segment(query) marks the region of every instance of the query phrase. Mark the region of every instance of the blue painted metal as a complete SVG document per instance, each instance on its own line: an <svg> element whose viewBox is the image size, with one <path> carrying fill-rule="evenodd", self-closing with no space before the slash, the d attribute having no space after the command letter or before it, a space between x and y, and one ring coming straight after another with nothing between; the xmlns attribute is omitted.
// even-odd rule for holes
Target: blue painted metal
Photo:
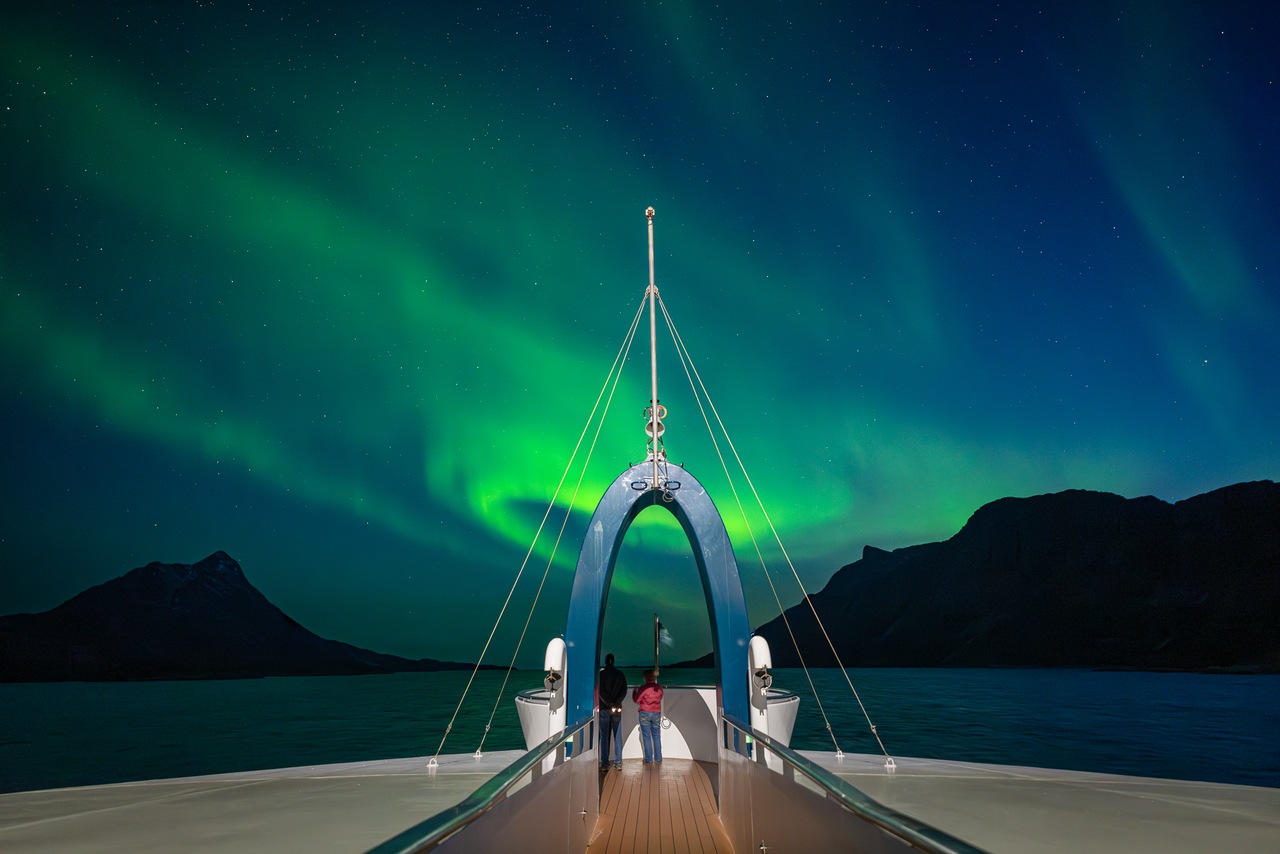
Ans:
<svg viewBox="0 0 1280 854"><path fill-rule="evenodd" d="M594 686L600 654L601 634L611 577L624 536L637 515L649 506L661 506L673 514L689 538L700 573L710 615L715 661L720 672L717 703L727 714L748 720L747 649L751 632L738 570L723 520L707 492L695 478L678 465L661 463L667 483L680 486L669 490L646 488L653 475L653 461L634 465L618 477L601 498L592 517L580 553L572 589L565 633L568 659L566 681L567 719L576 721L594 710Z"/></svg>

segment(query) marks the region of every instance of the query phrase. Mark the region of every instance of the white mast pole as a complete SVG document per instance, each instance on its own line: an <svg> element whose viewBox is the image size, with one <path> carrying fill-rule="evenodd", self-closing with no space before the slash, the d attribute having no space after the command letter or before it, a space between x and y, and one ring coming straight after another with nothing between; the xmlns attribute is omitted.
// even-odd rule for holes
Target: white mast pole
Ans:
<svg viewBox="0 0 1280 854"><path fill-rule="evenodd" d="M658 390L656 344L656 290L654 271L654 238L653 227L654 209L651 205L646 211L648 226L649 278L648 290L650 322L651 364L651 389L650 430L652 446L653 472L652 488L659 488L658 448L659 437L658 406Z"/></svg>

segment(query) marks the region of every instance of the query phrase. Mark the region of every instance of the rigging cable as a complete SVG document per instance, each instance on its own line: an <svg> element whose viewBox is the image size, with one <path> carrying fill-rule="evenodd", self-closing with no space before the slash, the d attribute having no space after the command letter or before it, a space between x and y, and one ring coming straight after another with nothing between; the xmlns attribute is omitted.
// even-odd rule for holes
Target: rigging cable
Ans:
<svg viewBox="0 0 1280 854"><path fill-rule="evenodd" d="M684 370L710 438L726 478L774 599L791 639L812 694L837 755L843 755L838 742L790 624L739 495L715 434L702 403L703 396L714 413L715 408L684 344L664 304L662 304L663 313L679 359ZM732 443L722 422L719 423L726 440L732 448ZM703 390L700 396L698 385ZM697 375L697 386L693 381Z"/></svg>
<svg viewBox="0 0 1280 854"><path fill-rule="evenodd" d="M876 726L871 720L870 716L861 698L853 684L823 623L818 615L812 600L799 576L781 539L742 461L714 404L690 358L689 366L686 370L692 369L693 375L697 377L698 384L707 399L707 403L715 417L730 449L747 483L758 506L794 577L813 616L825 639L840 670L864 717L886 760L886 766L892 769L894 765L894 761L885 748ZM662 304L664 316L667 321L669 329L676 343L677 353L681 355L682 366L684 364L683 343L679 338L674 326L664 304ZM779 607L788 630L794 644L796 640L779 600ZM738 496L730 477L730 486L737 501ZM773 584L766 567L765 572L772 590ZM797 656L801 658L803 667L803 660L797 643L796 649ZM712 434L712 441L716 446L717 454L719 454L719 447ZM761 555L757 544L756 549L758 555ZM830 725L827 721L827 729L831 731ZM808 679L808 668L804 669ZM726 477L728 477L728 470L725 466ZM750 533L750 526L747 522L748 533ZM837 744L837 754L841 753ZM824 722L827 716L823 711ZM755 539L753 534L752 541L755 545ZM821 710L821 701L817 702ZM694 389L695 398L698 390ZM764 564L762 556L761 559L762 567ZM812 679L809 685L813 688ZM816 689L814 695L817 701ZM710 432L710 424L708 423L708 429ZM741 504L739 500L739 507L741 511ZM703 421L706 421L705 412ZM775 599L778 599L775 590ZM833 743L835 738L832 732ZM701 410L701 404L699 400L699 407ZM722 467L724 462L722 457Z"/></svg>
<svg viewBox="0 0 1280 854"><path fill-rule="evenodd" d="M643 304L637 313L599 392L587 421L582 430L569 460L544 513L529 547L477 661L464 688L458 703L446 727L436 752L427 767L438 767L438 759L479 669L526 567L562 487L567 477L602 399L611 382L616 386L617 380L614 375L621 372L621 363L625 358L643 309Z"/></svg>
<svg viewBox="0 0 1280 854"><path fill-rule="evenodd" d="M515 664L566 528L576 501L621 377L621 368L626 362L644 308L643 303L634 318L620 351L620 357L615 357L614 368L606 378L604 386L608 386L612 376L612 382L608 397L577 479L574 490L566 509L542 576L496 698L489 718L474 756L478 758L482 755L482 749L499 707L511 673L515 668ZM583 431L584 436L593 419L603 393L603 389L597 399ZM577 446L569 464L571 468L577 451Z"/></svg>

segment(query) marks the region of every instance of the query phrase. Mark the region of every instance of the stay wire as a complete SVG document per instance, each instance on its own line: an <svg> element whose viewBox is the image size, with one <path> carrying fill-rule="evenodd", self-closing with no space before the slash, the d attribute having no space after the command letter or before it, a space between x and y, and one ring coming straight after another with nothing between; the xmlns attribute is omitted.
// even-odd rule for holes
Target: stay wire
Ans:
<svg viewBox="0 0 1280 854"><path fill-rule="evenodd" d="M632 338L643 309L643 304L633 320L630 329L602 385L590 414L539 524L532 541L491 630L479 657L464 687L462 695L446 727L436 752L428 764L432 766L438 765L438 759L488 650L526 567L562 487L570 471L600 403L611 381L616 385L615 372L620 373L620 361Z"/></svg>
<svg viewBox="0 0 1280 854"><path fill-rule="evenodd" d="M712 443L718 457L763 572L799 660L814 699L837 754L842 754L839 744L791 626L786 614L735 484L705 410L702 404L702 396L706 397L707 404L715 412L715 407L686 347L664 305L662 305L664 317L680 360ZM732 444L724 425L720 422L726 441ZM698 377L696 386L693 377ZM701 386L701 396L697 386Z"/></svg>
<svg viewBox="0 0 1280 854"><path fill-rule="evenodd" d="M606 378L605 385L609 387L609 394L578 476L573 493L567 506L558 532L521 632L476 751L476 756L480 756L486 739L502 700L510 675L514 669L529 627L574 507L618 385L644 309L643 303L636 314L620 351L620 362L615 358L615 367ZM598 396L583 432L583 436L594 419L600 400ZM571 468L577 451L576 447L569 464ZM612 377L612 386L608 385Z"/></svg>
<svg viewBox="0 0 1280 854"><path fill-rule="evenodd" d="M746 481L759 508L793 575L803 595L804 600L808 605L814 617L816 623L819 627L836 662L867 723L871 733L877 742L888 763L892 764L893 760L888 753L881 739L876 726L871 720L870 716L857 690L853 685L846 668L843 664L827 631L813 604L812 599L799 576L789 555L769 515L739 454L729 434L696 369L690 360L690 365L693 375L697 377L698 383L707 399L708 404L718 423L728 445ZM785 614L779 601L779 606L784 622L792 636L793 643L795 643L795 638ZM663 305L664 316L667 316L669 328L672 330L673 338L677 335L664 306ZM679 341L676 346L678 351L684 345ZM802 656L797 645L796 649L798 657ZM757 554L760 551L757 545ZM754 535L751 539L755 542ZM734 490L735 498L738 498ZM817 696L815 690L815 701ZM719 452L717 444L717 454ZM828 722L828 731L830 727ZM750 527L748 523L748 531Z"/></svg>

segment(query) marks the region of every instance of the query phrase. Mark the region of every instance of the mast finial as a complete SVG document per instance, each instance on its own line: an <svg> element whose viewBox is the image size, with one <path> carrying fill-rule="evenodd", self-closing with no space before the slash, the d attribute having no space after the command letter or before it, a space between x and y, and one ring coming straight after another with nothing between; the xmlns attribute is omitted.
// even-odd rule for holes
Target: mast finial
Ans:
<svg viewBox="0 0 1280 854"><path fill-rule="evenodd" d="M650 205L646 210L648 233L649 284L647 292L649 307L651 371L651 400L646 413L648 423L645 427L649 437L649 454L653 464L653 471L651 488L656 489L660 486L659 467L659 460L662 455L662 425L659 419L662 408L659 403L656 345L656 301L657 291L654 274L654 235L653 226L654 208Z"/></svg>

